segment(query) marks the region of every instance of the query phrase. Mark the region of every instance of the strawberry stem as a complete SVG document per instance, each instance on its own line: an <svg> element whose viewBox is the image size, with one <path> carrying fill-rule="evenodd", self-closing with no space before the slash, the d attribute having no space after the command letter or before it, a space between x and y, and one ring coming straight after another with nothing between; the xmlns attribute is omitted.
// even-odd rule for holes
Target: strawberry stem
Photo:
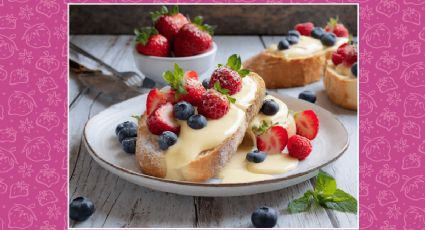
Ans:
<svg viewBox="0 0 425 230"><path fill-rule="evenodd" d="M155 28L151 27L145 27L138 29L139 28L134 29L134 32L136 36L136 41L142 43L144 46L147 43L149 38L153 35L158 34L158 32Z"/></svg>

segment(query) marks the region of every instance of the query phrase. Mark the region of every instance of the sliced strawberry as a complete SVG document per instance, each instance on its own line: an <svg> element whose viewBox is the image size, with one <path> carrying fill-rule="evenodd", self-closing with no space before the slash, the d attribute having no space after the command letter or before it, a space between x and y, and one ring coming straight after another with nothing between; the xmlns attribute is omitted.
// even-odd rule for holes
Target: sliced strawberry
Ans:
<svg viewBox="0 0 425 230"><path fill-rule="evenodd" d="M264 133L256 137L257 142L257 146L258 150L265 152L269 154L274 154L281 153L286 146L287 144L288 138L288 134L286 129L281 126L275 125L277 126L273 126L265 131Z"/></svg>
<svg viewBox="0 0 425 230"><path fill-rule="evenodd" d="M146 104L146 109L147 115L149 115L153 112L160 106L166 103L167 101L167 95L156 88L153 88L148 94Z"/></svg>
<svg viewBox="0 0 425 230"><path fill-rule="evenodd" d="M307 23L300 23L295 26L295 28L300 34L306 36L310 36L311 34L312 29L313 31L314 25L314 24L310 22L305 22Z"/></svg>
<svg viewBox="0 0 425 230"><path fill-rule="evenodd" d="M156 135L159 135L165 131L170 131L177 134L178 135L180 128L173 115L173 106L172 104L168 102L168 103L162 105L158 108L150 115L149 116L147 120L147 125L150 132Z"/></svg>
<svg viewBox="0 0 425 230"><path fill-rule="evenodd" d="M294 118L295 118L296 127L297 131L296 133L311 140L313 140L317 135L319 128L319 122L318 118L316 114L313 110L306 110L295 114Z"/></svg>

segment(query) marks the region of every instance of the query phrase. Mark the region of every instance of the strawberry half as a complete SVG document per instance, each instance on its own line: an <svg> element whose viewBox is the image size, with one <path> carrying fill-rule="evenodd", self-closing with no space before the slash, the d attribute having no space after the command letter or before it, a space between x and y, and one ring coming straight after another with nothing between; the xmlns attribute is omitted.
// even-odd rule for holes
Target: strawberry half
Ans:
<svg viewBox="0 0 425 230"><path fill-rule="evenodd" d="M159 11L151 12L151 17L156 29L158 30L160 34L164 36L171 42L173 42L175 36L181 28L181 27L186 24L190 22L188 20L183 14L179 13L178 5L173 6L169 12L168 8L166 6L162 6L160 10Z"/></svg>
<svg viewBox="0 0 425 230"><path fill-rule="evenodd" d="M348 66L350 66L356 62L357 62L358 54L356 48L352 45L348 43L345 43L338 47L337 51L332 54L332 62L336 65L343 63Z"/></svg>
<svg viewBox="0 0 425 230"><path fill-rule="evenodd" d="M147 115L149 115L153 112L160 106L168 102L174 103L174 97L175 93L174 91L170 89L164 90L160 90L156 88L153 89L152 88L148 94L146 104L146 111Z"/></svg>
<svg viewBox="0 0 425 230"><path fill-rule="evenodd" d="M301 136L305 137L311 140L312 140L317 136L319 128L319 122L318 118L316 114L313 110L307 110L300 112L296 113L294 117L296 125L296 133Z"/></svg>
<svg viewBox="0 0 425 230"><path fill-rule="evenodd" d="M178 135L179 131L180 131L180 127L174 118L173 113L173 106L172 104L168 102L168 103L162 105L158 108L150 115L148 116L147 123L148 128L150 132L156 135L160 135L161 134L165 131L170 131Z"/></svg>
<svg viewBox="0 0 425 230"><path fill-rule="evenodd" d="M349 33L348 30L343 24L339 23L339 18L337 17L335 18L330 18L330 19L326 27L325 26L325 31L329 32L333 32L337 37L349 37Z"/></svg>
<svg viewBox="0 0 425 230"><path fill-rule="evenodd" d="M201 16L197 16L192 23L188 23L183 26L176 35L173 45L174 45L174 52L177 57L194 56L205 52L211 48L213 43L211 35L213 34L213 28L206 24L202 24L203 20Z"/></svg>
<svg viewBox="0 0 425 230"><path fill-rule="evenodd" d="M136 39L136 48L138 52L144 55L153 56L165 57L170 56L170 44L166 37L159 34L157 30L151 27L147 27L139 29L135 29Z"/></svg>
<svg viewBox="0 0 425 230"><path fill-rule="evenodd" d="M300 34L306 36L310 36L311 34L312 29L313 31L314 25L314 24L310 22L305 22L307 23L300 23L295 26L295 30L297 30Z"/></svg>
<svg viewBox="0 0 425 230"><path fill-rule="evenodd" d="M276 125L271 127L265 131L265 132L260 135L256 137L257 145L258 150L265 152L269 154L276 154L281 153L286 146L288 141L288 134L286 129L281 126Z"/></svg>

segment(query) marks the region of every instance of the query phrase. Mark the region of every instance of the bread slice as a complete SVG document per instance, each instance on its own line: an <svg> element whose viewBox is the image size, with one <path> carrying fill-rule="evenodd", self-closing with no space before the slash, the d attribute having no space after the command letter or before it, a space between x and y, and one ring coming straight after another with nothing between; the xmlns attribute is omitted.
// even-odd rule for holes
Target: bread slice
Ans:
<svg viewBox="0 0 425 230"><path fill-rule="evenodd" d="M185 166L180 169L182 180L193 182L203 182L215 176L219 171L229 160L232 154L236 152L237 148L242 141L249 123L252 119L259 111L262 105L265 94L265 85L263 80L258 74L251 72L247 77L252 78L258 85L254 101L246 110L245 119L233 134L227 138L219 145L211 149L199 153L198 156ZM146 117L144 114L139 121L138 133L136 145L136 158L143 173L161 178L166 178L167 174L166 152L159 148L158 140L158 136L151 134L146 125Z"/></svg>
<svg viewBox="0 0 425 230"><path fill-rule="evenodd" d="M335 69L332 61L328 60L324 76L324 86L328 96L332 102L344 108L352 110L357 110L357 78L352 78L339 74Z"/></svg>

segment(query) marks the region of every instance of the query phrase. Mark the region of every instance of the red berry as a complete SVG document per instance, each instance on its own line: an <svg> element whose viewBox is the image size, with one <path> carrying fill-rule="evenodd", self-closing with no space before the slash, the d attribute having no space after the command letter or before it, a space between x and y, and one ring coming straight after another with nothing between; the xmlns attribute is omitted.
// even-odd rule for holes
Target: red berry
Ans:
<svg viewBox="0 0 425 230"><path fill-rule="evenodd" d="M182 14L181 13L177 13L173 15L171 15L167 14L159 17L155 22L155 27L159 32L161 34L164 36L171 42L174 40L175 36L181 28L181 27L189 22L186 17Z"/></svg>
<svg viewBox="0 0 425 230"><path fill-rule="evenodd" d="M199 80L197 72L193 70L189 70L191 71L186 71L185 74L185 78L187 79L189 78L195 80Z"/></svg>
<svg viewBox="0 0 425 230"><path fill-rule="evenodd" d="M308 139L302 136L298 135L293 135L293 136L289 138L287 146L289 155L300 160L303 160L311 154L312 148L311 141Z"/></svg>
<svg viewBox="0 0 425 230"><path fill-rule="evenodd" d="M265 131L264 133L256 137L258 150L265 152L269 154L274 154L281 153L286 146L288 141L288 134L286 129L281 126L276 125L278 126L273 126Z"/></svg>
<svg viewBox="0 0 425 230"><path fill-rule="evenodd" d="M174 52L177 57L194 56L205 52L212 47L212 38L210 34L206 31L202 30L201 27L192 23L188 23L183 26L179 31L175 37L174 44Z"/></svg>
<svg viewBox="0 0 425 230"><path fill-rule="evenodd" d="M334 65L338 65L343 62L343 56L335 52L335 53L332 54L332 61Z"/></svg>
<svg viewBox="0 0 425 230"><path fill-rule="evenodd" d="M203 93L206 91L201 82L192 78L186 78L184 81L184 87L187 93L185 94L181 94L178 100L179 101L183 101L183 100L188 102L194 106L198 106L201 102Z"/></svg>
<svg viewBox="0 0 425 230"><path fill-rule="evenodd" d="M158 108L151 114L148 116L147 123L148 128L150 132L156 135L159 135L165 131L170 131L174 133L178 134L180 130L180 127L174 118L173 113L173 106L171 103L167 103L162 105Z"/></svg>
<svg viewBox="0 0 425 230"><path fill-rule="evenodd" d="M296 132L297 134L312 140L317 136L319 128L319 122L318 118L316 114L313 110L306 110L295 114L294 119L295 119L296 127L297 131Z"/></svg>
<svg viewBox="0 0 425 230"><path fill-rule="evenodd" d="M137 37L136 38L136 48L138 52L144 55L165 57L170 55L170 44L168 40L163 36L159 34L158 33L154 28L146 27L147 28L143 28L140 30L136 30L135 32Z"/></svg>
<svg viewBox="0 0 425 230"><path fill-rule="evenodd" d="M157 88L153 88L148 94L146 104L146 109L147 115L149 115L159 107L167 102L167 98L166 94L165 94L158 89Z"/></svg>
<svg viewBox="0 0 425 230"><path fill-rule="evenodd" d="M337 56L339 55L342 59L342 61L338 63L338 64L342 62L343 63L348 66L350 66L356 62L357 62L357 56L358 56L356 48L352 45L348 43L345 43L338 47L338 48L336 52ZM335 53L334 53L332 57L333 60L333 57ZM334 62L335 66L336 65L335 62Z"/></svg>
<svg viewBox="0 0 425 230"><path fill-rule="evenodd" d="M300 34L306 36L310 36L312 29L313 31L314 25L314 24L310 22L305 22L307 23L301 23L296 25L295 28Z"/></svg>
<svg viewBox="0 0 425 230"><path fill-rule="evenodd" d="M218 81L220 82L220 86L225 89L229 90L229 95L233 95L240 91L242 87L242 79L240 75L236 71L224 66L221 66L214 71L211 77L209 84L210 88L213 88L215 82Z"/></svg>
<svg viewBox="0 0 425 230"><path fill-rule="evenodd" d="M198 112L208 118L213 119L218 119L222 117L228 112L230 108L230 104L229 101L226 96L220 93L214 89L208 89L202 96L202 100L199 106L198 107Z"/></svg>
<svg viewBox="0 0 425 230"><path fill-rule="evenodd" d="M330 18L330 19L325 29L328 32L332 32L338 37L348 37L349 35L348 29L342 24L340 23L338 17L336 18Z"/></svg>

